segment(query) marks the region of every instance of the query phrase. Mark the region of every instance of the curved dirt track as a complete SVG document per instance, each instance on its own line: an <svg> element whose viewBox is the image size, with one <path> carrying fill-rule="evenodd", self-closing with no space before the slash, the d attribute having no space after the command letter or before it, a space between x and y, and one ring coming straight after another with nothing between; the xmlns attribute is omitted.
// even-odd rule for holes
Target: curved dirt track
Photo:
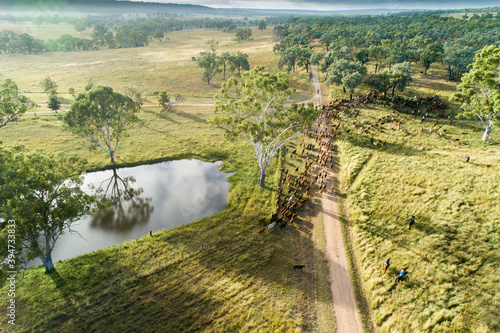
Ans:
<svg viewBox="0 0 500 333"><path fill-rule="evenodd" d="M326 241L326 255L329 267L329 277L331 288L338 333L359 333L363 332L361 317L356 302L353 288L349 272L349 267L340 223L338 207L335 192L325 191L322 196L322 204L324 225ZM322 98L321 89L316 66L311 67L313 89L317 93L309 100L319 105L323 102ZM326 188L329 189L333 186L334 172L330 168L326 168L328 175L328 179Z"/></svg>

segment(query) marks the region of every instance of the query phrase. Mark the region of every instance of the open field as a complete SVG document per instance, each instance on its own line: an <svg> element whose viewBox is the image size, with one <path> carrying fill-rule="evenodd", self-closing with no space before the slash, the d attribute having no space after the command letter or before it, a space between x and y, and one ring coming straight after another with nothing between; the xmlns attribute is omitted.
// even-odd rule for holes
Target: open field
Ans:
<svg viewBox="0 0 500 333"><path fill-rule="evenodd" d="M237 171L231 178L228 209L193 223L56 264L57 274L45 275L42 267L28 270L16 296L19 332L59 330L69 332L105 331L230 332L331 332L335 325L324 250L325 244L319 197L315 195L295 226L273 233L259 234L257 220L273 211L281 163L277 158L268 172L266 189L259 189L257 164L250 144L223 142L222 131L206 123L212 112L212 107L191 107L179 105L174 111L160 114L159 107L146 107L139 115L140 121L121 142L117 152L122 158L117 165L131 165L183 158L223 159L225 171ZM382 131L359 132L361 120L371 124L394 110L375 104L362 109L357 117L349 113L343 118L340 130L343 134L336 142L340 159L341 189L350 186L342 205L345 209L346 238L352 236L352 263L355 276L363 279L356 287L366 294L379 332L485 332L500 331L499 313L500 283L498 276L500 257L498 222L500 218L499 162L500 152L498 128L493 128L490 144L481 143L482 127L475 122L439 120L434 129L445 133L443 139L428 131L435 119L420 120L405 115L400 132L394 124L386 123ZM253 41L233 42L234 34L205 30L168 33L169 41L151 41L149 47L93 51L44 53L36 55L0 55L0 79L12 78L26 95L41 104L48 100L38 84L47 74L56 82L66 103L74 97L66 93L71 86L80 93L90 79L96 84L107 84L119 91L134 84L145 92L145 104L156 104L152 91L165 89L171 94L180 93L186 97L185 103L211 103L223 80L219 75L211 86L201 81L201 70L190 58L206 48L205 40L220 40L220 51L249 53L251 66L262 65L275 72L278 59L273 53L272 30L254 30ZM110 164L106 154L88 149L87 142L64 131L59 117L51 113L24 116L18 121L0 129L0 140L5 144L23 143L26 147L76 153L88 159L91 169L99 169ZM425 76L414 67L414 81L401 96L420 96L439 95L446 101L457 83L447 81L446 68L434 63ZM309 98L311 90L307 72L300 70L291 79L298 92L291 98L298 100ZM408 280L400 285L393 284L396 273L403 268L408 272ZM340 87L331 86L330 97L347 97ZM292 170L304 161L287 159L283 167ZM386 275L382 274L382 265L389 256L392 264ZM305 272L291 272L291 266L306 263ZM407 222L415 214L416 225L410 232ZM385 146L371 144L369 138L388 142ZM455 114L459 106L451 104L446 114ZM368 92L368 87L362 85L356 93ZM372 73L375 65L370 61L367 72ZM0 326L6 325L6 317L1 315ZM289 148L296 149L300 136ZM468 154L472 162L463 162Z"/></svg>
<svg viewBox="0 0 500 333"><path fill-rule="evenodd" d="M342 188L349 186L346 204L351 225L355 252L360 261L360 274L363 279L376 324L381 332L434 332L491 332L500 330L498 306L500 282L496 273L499 269L500 239L497 224L500 219L500 184L496 176L500 173L500 149L497 132L492 138L493 143L485 144L480 141L483 129L478 123L439 121L430 135L429 130L436 119L427 119L424 123L406 114L399 131L395 122L385 124L382 131L372 130L367 133L360 132L361 120L367 120L365 127L393 112L380 105L371 106L360 111L359 116L346 117L341 128L344 134L338 142L342 168ZM394 286L394 279L401 268L407 272L408 281ZM391 258L391 266L384 276L382 267L386 258ZM417 222L413 230L408 230L408 221L413 214ZM434 134L435 129L446 134L441 138ZM471 156L471 163L465 163L466 155ZM370 138L374 138L377 146L370 144ZM385 147L378 143L378 139L386 142Z"/></svg>
<svg viewBox="0 0 500 333"><path fill-rule="evenodd" d="M26 33L32 36L37 39L47 40L51 39L53 40L58 39L61 35L66 33L78 38L91 38L91 31L92 30L88 29L82 32L79 32L75 30L73 25L67 23L53 24L44 24L40 25L32 22L15 22L17 23L10 22L0 21L0 31L7 30L15 32L17 34L21 34Z"/></svg>
<svg viewBox="0 0 500 333"><path fill-rule="evenodd" d="M197 57L200 52L208 49L206 41L212 39L220 42L218 52L229 52L234 53L240 51L248 54L250 66L262 65L272 72L277 71L278 57L273 54L272 30L268 29L264 31L253 30L252 40L239 42L234 40L236 34L210 30L189 30L169 33L165 36L171 39L164 41L151 40L148 47L71 52L49 52L29 55L9 54L0 54L0 62L4 64L0 69L1 79L10 78L15 81L24 94L38 103L45 103L47 99L39 84L44 77L49 76L58 84L58 91L68 103L75 97L68 94L68 88L74 88L77 93L82 92L90 79L95 84L108 85L121 92L128 86L135 86L144 92L145 104L156 104L156 98L151 94L155 91L166 90L171 95L181 94L187 98L189 103L205 103L217 93L223 82L222 74L217 75L209 85L201 80L202 70L191 57ZM291 76L291 82L297 82L297 93L292 98L299 101L310 96L307 74L303 71ZM72 26L67 26L68 33L72 33ZM234 75L227 71L226 79ZM50 26L42 26L44 32ZM62 29L60 34L66 32Z"/></svg>
<svg viewBox="0 0 500 333"><path fill-rule="evenodd" d="M137 240L56 264L57 273L45 276L43 267L28 270L22 283L17 286L18 331L22 332L58 330L62 332L115 331L166 331L171 332L194 331L218 332L227 331L253 331L296 332L317 330L316 306L326 310L320 319L321 325L329 325L321 332L330 332L334 321L327 310L331 308L331 298L322 281L327 281L321 259L324 253L312 241L313 230L322 220L314 206L304 213L308 215L295 227L272 233L259 234L257 220L273 211L277 177L277 164L273 163L268 174L268 188L262 190L258 185L258 172L251 148L246 144L231 144L223 141L221 132L206 123L211 111L207 108L198 111L179 108L173 112L161 116L156 108L147 108L140 115L142 125L135 126L118 150L124 161L131 164L196 156L207 160L224 159L224 170L237 172L230 178L229 209L199 221ZM51 150L76 152L87 157L96 169L109 163L104 153L87 151L85 143L60 130L61 124L57 117L48 115L39 117L27 116L0 133L0 140L7 144L20 141L29 147L45 147ZM306 262L308 268L301 273L290 271L293 264ZM1 327L6 327L5 316L1 316ZM319 300L314 302L317 287ZM23 136L22 140L15 134L21 132Z"/></svg>

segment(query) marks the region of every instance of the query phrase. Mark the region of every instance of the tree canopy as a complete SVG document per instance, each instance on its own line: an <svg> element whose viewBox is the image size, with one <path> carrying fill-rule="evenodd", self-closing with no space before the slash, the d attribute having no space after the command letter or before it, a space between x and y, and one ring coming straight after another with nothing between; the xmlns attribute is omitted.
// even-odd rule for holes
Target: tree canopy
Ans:
<svg viewBox="0 0 500 333"><path fill-rule="evenodd" d="M0 86L0 128L4 127L10 122L17 120L19 117L27 111L36 107L36 105L30 99L25 96L20 94L17 86L12 80L6 79Z"/></svg>
<svg viewBox="0 0 500 333"><path fill-rule="evenodd" d="M462 82L457 86L457 90L451 100L459 101L464 112L458 115L459 117L471 119L477 117L486 129L481 140L488 141L489 137L494 124L498 122L498 116L500 112L500 48L492 45L483 48L481 52L475 55L473 63L469 66L470 70L462 76Z"/></svg>
<svg viewBox="0 0 500 333"><path fill-rule="evenodd" d="M258 29L264 31L267 27L267 22L264 20L260 20L258 24Z"/></svg>
<svg viewBox="0 0 500 333"><path fill-rule="evenodd" d="M43 91L48 95L53 95L57 94L57 84L52 80L51 80L49 76L47 76L40 82L40 86L41 86Z"/></svg>
<svg viewBox="0 0 500 333"><path fill-rule="evenodd" d="M346 92L346 88L349 88L352 94L354 90L362 81L362 79L366 73L366 68L359 63L355 62L351 62L345 59L341 59L332 63L327 70L327 74L325 83L329 85L331 84L335 84L343 87L344 93ZM345 79L348 75L350 79ZM360 74L358 75L353 75L354 74Z"/></svg>
<svg viewBox="0 0 500 333"><path fill-rule="evenodd" d="M229 64L229 70L234 73L236 70L238 76L241 76L241 70L248 70L250 69L250 65L248 60L249 56L249 55L240 51L236 52L238 53L232 55L228 58Z"/></svg>
<svg viewBox="0 0 500 333"><path fill-rule="evenodd" d="M394 97L395 90L403 91L408 84L412 81L411 72L411 64L408 62L398 64L394 65L392 70L380 72L376 74L372 74L365 79L365 83L369 86L380 91L384 93L386 97L388 89L392 89L392 96Z"/></svg>
<svg viewBox="0 0 500 333"><path fill-rule="evenodd" d="M236 30L236 39L239 41L245 40L249 40L252 34L252 30L248 28L239 28L237 29Z"/></svg>
<svg viewBox="0 0 500 333"><path fill-rule="evenodd" d="M210 40L206 42L210 49L209 51L201 51L197 59L197 64L199 67L204 69L202 76L202 80L207 82L208 85L214 76L222 71L220 67L220 59L217 54L217 49L219 42L214 40Z"/></svg>
<svg viewBox="0 0 500 333"><path fill-rule="evenodd" d="M241 138L250 142L254 148L260 171L260 186L264 188L267 169L272 159L281 147L305 128L309 126L318 114L311 102L307 107L303 105L299 106L295 104L288 108L283 107L284 100L292 93L285 73L272 74L265 72L263 66L258 66L248 72L244 73L242 80L231 78L224 84L216 96L215 116L210 122L225 129L225 138L232 140Z"/></svg>
<svg viewBox="0 0 500 333"><path fill-rule="evenodd" d="M427 74L428 69L431 65L433 63L440 59L443 55L444 51L443 46L438 42L433 42L435 43L428 44L425 49L420 56L420 63L424 66L425 70L424 74Z"/></svg>
<svg viewBox="0 0 500 333"><path fill-rule="evenodd" d="M114 153L118 146L120 140L125 134L127 129L137 119L136 114L139 110L136 103L129 97L113 91L112 87L96 85L84 93L80 93L76 98L69 111L64 115L63 119L68 128L75 134L87 138L93 148L99 148L109 155L112 163L114 163Z"/></svg>
<svg viewBox="0 0 500 333"><path fill-rule="evenodd" d="M92 212L95 208L95 199L91 196L84 193L80 188L82 181L81 175L84 171L86 162L77 156L60 153L46 153L40 150L28 150L21 146L0 148L1 181L0 186L0 197L4 202L0 207L0 216L3 220L1 233L5 235L8 220L16 220L16 248L17 258L21 258L22 251L28 260L40 257L47 272L54 271L51 254L58 238L62 234L71 230L71 224L84 215Z"/></svg>

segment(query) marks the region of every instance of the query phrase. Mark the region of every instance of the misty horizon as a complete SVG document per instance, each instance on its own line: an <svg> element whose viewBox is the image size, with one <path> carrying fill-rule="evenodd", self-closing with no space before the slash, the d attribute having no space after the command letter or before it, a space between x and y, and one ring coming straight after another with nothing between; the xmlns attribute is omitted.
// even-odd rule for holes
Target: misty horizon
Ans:
<svg viewBox="0 0 500 333"><path fill-rule="evenodd" d="M314 0L310 1L286 0L271 1L259 0L255 1L245 0L224 0L220 1L200 0L179 0L175 1L163 0L150 1L130 0L136 2L143 2L186 5L199 5L219 9L229 8L246 9L268 9L275 10L279 9L294 10L329 11L356 10L378 10L382 9L389 10L444 10L457 9L480 8L495 7L499 5L498 1L492 1L488 0L472 3L469 1L433 1L420 0L418 1L387 1L365 0L341 1L329 0Z"/></svg>

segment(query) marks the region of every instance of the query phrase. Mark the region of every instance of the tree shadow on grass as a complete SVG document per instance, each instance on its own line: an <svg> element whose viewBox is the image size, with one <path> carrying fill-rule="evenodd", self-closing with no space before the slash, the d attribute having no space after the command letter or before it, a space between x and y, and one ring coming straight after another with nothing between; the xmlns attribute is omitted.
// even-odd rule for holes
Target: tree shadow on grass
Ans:
<svg viewBox="0 0 500 333"><path fill-rule="evenodd" d="M171 117L172 113L166 112L159 112L148 110L143 110L142 112L153 115L154 116L158 118L175 124L179 124L180 122L175 120ZM160 133L166 133L155 129L149 127L145 125L144 126L144 122L141 122L143 126Z"/></svg>
<svg viewBox="0 0 500 333"><path fill-rule="evenodd" d="M207 121L193 113L188 113L174 108L172 111L172 113L177 115L199 123L207 123Z"/></svg>
<svg viewBox="0 0 500 333"><path fill-rule="evenodd" d="M46 273L53 281L58 289L59 289L63 288L66 284L66 283L65 279L61 277L61 276L57 270L54 270L49 273Z"/></svg>
<svg viewBox="0 0 500 333"><path fill-rule="evenodd" d="M345 139L354 145L362 148L371 149L369 150L379 151L395 155L401 155L410 156L421 155L425 154L425 152L407 145L387 141L385 145L382 145L376 141L377 145L376 146L372 144L368 138L352 135L350 135Z"/></svg>

